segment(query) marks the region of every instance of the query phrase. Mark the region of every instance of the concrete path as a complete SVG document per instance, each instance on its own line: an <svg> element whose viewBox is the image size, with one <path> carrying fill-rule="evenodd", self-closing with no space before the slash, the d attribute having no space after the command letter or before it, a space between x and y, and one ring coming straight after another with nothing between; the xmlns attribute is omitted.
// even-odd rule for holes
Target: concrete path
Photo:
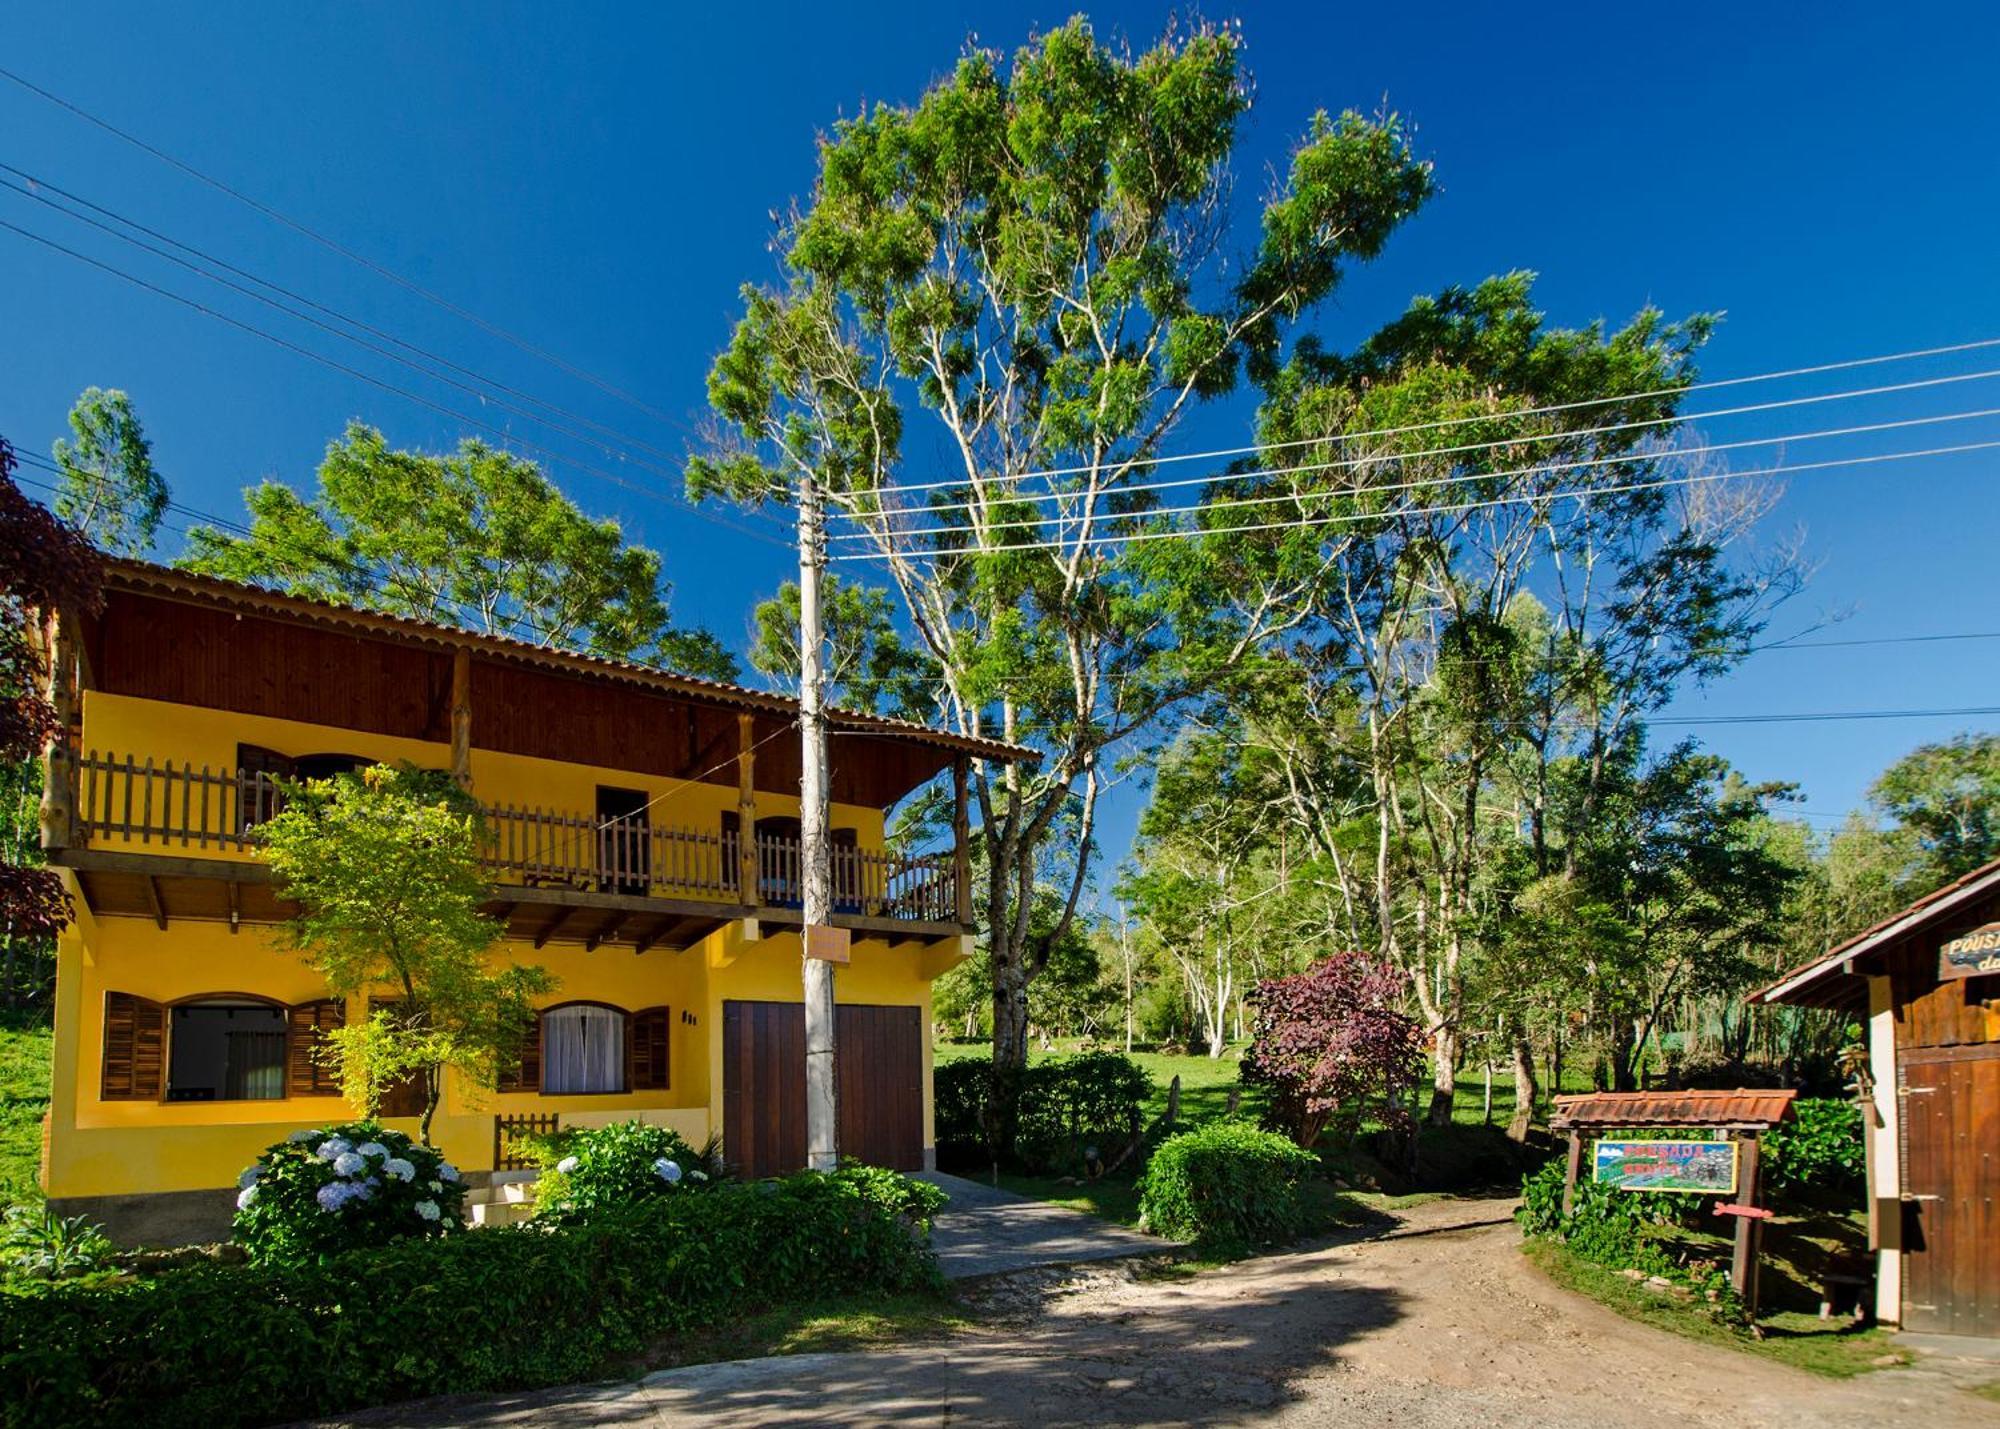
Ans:
<svg viewBox="0 0 2000 1429"><path fill-rule="evenodd" d="M933 1222L933 1244L946 1279L963 1280L1026 1269L1160 1253L1172 1248L1171 1242L1129 1231L1076 1211L1029 1199L982 1183L942 1173L924 1173L919 1177L945 1190L951 1199Z"/></svg>

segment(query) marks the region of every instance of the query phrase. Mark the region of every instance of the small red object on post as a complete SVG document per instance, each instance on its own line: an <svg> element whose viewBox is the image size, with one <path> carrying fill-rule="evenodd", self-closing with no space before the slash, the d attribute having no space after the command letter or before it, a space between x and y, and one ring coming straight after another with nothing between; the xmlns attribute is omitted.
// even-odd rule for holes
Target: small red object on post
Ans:
<svg viewBox="0 0 2000 1429"><path fill-rule="evenodd" d="M1756 1206L1736 1203L1717 1203L1713 1209L1716 1215L1745 1217L1755 1219L1770 1219L1774 1215L1770 1209Z"/></svg>

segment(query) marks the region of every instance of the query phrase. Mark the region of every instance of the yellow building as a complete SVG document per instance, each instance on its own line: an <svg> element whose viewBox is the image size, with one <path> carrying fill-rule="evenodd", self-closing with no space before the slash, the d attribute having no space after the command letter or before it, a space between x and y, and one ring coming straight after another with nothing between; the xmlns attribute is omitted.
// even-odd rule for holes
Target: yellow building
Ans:
<svg viewBox="0 0 2000 1429"><path fill-rule="evenodd" d="M280 782L386 761L453 771L486 811L493 914L507 929L497 956L540 963L558 978L520 1068L490 1094L448 1079L432 1136L484 1197L519 1174L511 1137L527 1129L641 1118L669 1125L697 1144L716 1133L730 1162L752 1176L795 1168L805 1160L796 703L771 694L121 561L111 566L103 611L61 621L56 692L67 735L50 750L44 838L77 906L58 951L54 1077L42 1183L57 1211L93 1215L126 1239L159 1243L221 1232L239 1171L285 1133L352 1115L313 1053L324 1030L366 1010L341 1004L276 934L289 909L254 854L255 826L274 809ZM908 1170L932 1161L930 982L970 952L965 790L968 761L1030 758L1019 749L882 718L835 711L831 747L837 924L851 930L851 960L836 971L841 1153ZM957 793L952 847L919 856L884 849L885 812L941 775ZM414 1131L413 1107L390 1104L388 1122Z"/></svg>

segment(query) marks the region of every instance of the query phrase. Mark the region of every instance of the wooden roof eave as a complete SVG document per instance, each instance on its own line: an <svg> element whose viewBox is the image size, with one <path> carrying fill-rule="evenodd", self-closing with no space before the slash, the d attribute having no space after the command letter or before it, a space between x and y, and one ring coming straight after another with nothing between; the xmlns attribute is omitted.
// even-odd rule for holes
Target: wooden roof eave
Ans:
<svg viewBox="0 0 2000 1429"><path fill-rule="evenodd" d="M796 719L799 703L790 697L614 659L536 645L526 641L272 591L260 586L178 571L141 560L108 560L105 589L358 633L447 652L464 648L497 661L625 684L715 707ZM910 721L837 708L827 710L828 721L837 731L921 744L980 759L1008 763L1038 763L1042 756L1032 748L933 728Z"/></svg>

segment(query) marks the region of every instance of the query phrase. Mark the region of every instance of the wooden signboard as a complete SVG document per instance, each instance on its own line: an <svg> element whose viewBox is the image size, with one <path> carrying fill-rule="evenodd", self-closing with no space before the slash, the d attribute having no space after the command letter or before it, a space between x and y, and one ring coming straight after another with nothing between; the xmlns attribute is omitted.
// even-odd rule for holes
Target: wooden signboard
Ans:
<svg viewBox="0 0 2000 1429"><path fill-rule="evenodd" d="M1940 953L1939 977L1943 980L1962 979L1988 975L2000 975L2000 922L1987 924L1944 943Z"/></svg>
<svg viewBox="0 0 2000 1429"><path fill-rule="evenodd" d="M1593 1180L1619 1190L1728 1195L1737 1191L1737 1147L1733 1141L1598 1140L1593 1148Z"/></svg>
<svg viewBox="0 0 2000 1429"><path fill-rule="evenodd" d="M848 964L851 959L851 931L845 928L829 926L812 926L805 930L805 954L807 958L837 964Z"/></svg>

